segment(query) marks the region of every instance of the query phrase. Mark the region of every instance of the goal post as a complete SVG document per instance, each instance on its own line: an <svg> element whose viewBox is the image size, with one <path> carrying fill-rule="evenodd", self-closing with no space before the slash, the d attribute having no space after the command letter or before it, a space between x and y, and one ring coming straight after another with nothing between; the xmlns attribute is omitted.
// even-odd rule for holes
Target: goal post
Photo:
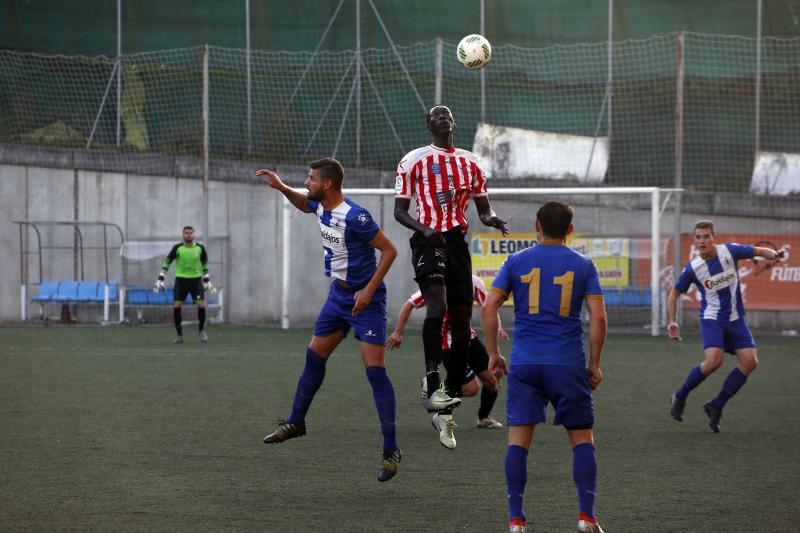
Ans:
<svg viewBox="0 0 800 533"><path fill-rule="evenodd" d="M478 220L474 209L469 209L471 247L473 254L473 273L490 284L505 255L528 243L534 231L535 212L541 204L552 199L560 199L575 206L575 231L567 245L592 258L598 266L609 312L610 326L647 332L655 337L666 322L666 292L674 279L670 253L673 235L664 235L664 231L676 226L663 220L674 215L667 210L675 205L676 190L653 187L606 187L602 188L490 188L490 196L494 210L509 222L510 234L505 239L496 230L484 227ZM294 271L306 260L305 255L311 253L310 261L319 256L319 247L312 251L293 245L292 218L295 208L283 197L282 221L282 254L281 327L287 330L291 325L290 306ZM385 197L394 198L394 189L345 188L346 195L369 209L376 220L383 220L384 231L393 231L385 226L399 226L393 219L393 202L386 202ZM387 278L394 278L401 269L410 264L407 247L398 241L399 256ZM387 279L390 311L406 300L408 295L391 290L398 284ZM375 202L376 197L384 197L383 201ZM414 277L409 268L409 279Z"/></svg>

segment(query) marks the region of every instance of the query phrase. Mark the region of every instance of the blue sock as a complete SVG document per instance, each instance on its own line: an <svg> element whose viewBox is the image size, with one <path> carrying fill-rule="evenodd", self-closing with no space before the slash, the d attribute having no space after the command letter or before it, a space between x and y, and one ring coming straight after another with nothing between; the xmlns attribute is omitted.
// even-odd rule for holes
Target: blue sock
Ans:
<svg viewBox="0 0 800 533"><path fill-rule="evenodd" d="M371 366L366 368L366 374L373 391L373 396L381 426L381 430L384 439L383 450L395 450L399 448L396 438L396 402L395 393L392 384L384 367L376 366Z"/></svg>
<svg viewBox="0 0 800 533"><path fill-rule="evenodd" d="M287 420L288 423L297 424L304 423L306 415L316 393L324 380L327 360L318 355L309 347L306 352L306 362L305 367L299 379L291 413Z"/></svg>
<svg viewBox="0 0 800 533"><path fill-rule="evenodd" d="M527 482L527 464L528 450L518 445L508 445L505 461L505 470L509 511L510 518L519 517L525 522L526 518L522 508L525 487Z"/></svg>
<svg viewBox="0 0 800 533"><path fill-rule="evenodd" d="M690 371L690 372L681 388L676 391L675 395L680 398L685 400L690 392L706 379L706 375L702 373L700 363Z"/></svg>
<svg viewBox="0 0 800 533"><path fill-rule="evenodd" d="M576 487L578 496L580 513L584 514L591 518L595 518L594 509L594 502L596 494L596 488L597 466L594 446L590 443L583 443L573 447L573 477Z"/></svg>
<svg viewBox="0 0 800 533"><path fill-rule="evenodd" d="M714 398L713 403L720 409L722 409L730 398L736 394L739 390L747 381L747 376L740 371L738 367L735 367L728 375L718 395Z"/></svg>

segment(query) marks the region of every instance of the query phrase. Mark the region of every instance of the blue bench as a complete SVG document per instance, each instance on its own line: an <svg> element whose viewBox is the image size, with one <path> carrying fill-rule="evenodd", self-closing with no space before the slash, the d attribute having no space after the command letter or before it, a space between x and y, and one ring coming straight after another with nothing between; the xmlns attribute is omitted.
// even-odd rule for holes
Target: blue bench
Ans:
<svg viewBox="0 0 800 533"><path fill-rule="evenodd" d="M174 287L169 286L162 290L154 293L152 286L128 286L126 291L127 305L138 306L173 305L174 300ZM207 292L207 305L214 305L217 300L216 295ZM192 295L188 294L184 302L186 304L193 304Z"/></svg>
<svg viewBox="0 0 800 533"><path fill-rule="evenodd" d="M119 302L120 288L118 282L88 281L79 281L69 280L63 281L45 280L40 284L38 294L30 300L40 304L41 310L40 316L45 320L45 305L50 302L62 305L62 320L68 320L69 314L69 304L103 304L103 318L102 323L109 323L109 310L112 303ZM26 306L23 306L22 316L24 321L28 318ZM106 300L106 290L108 290L108 300ZM120 322L123 316L120 311Z"/></svg>
<svg viewBox="0 0 800 533"><path fill-rule="evenodd" d="M60 282L54 281L43 281L40 286L38 295L32 298L33 301L40 302L45 302L52 301L57 293L59 288Z"/></svg>
<svg viewBox="0 0 800 533"><path fill-rule="evenodd" d="M170 286L158 292L154 292L152 286L148 285L132 285L125 288L125 300L123 304L136 308L139 320L143 321L143 309L170 306L174 303L174 287ZM223 289L220 288L217 293L212 293L206 292L206 307L211 310L216 309L217 313L214 319L219 322L224 321L223 298ZM192 305L193 301L190 293L182 303ZM125 313L123 309L121 316Z"/></svg>
<svg viewBox="0 0 800 533"><path fill-rule="evenodd" d="M171 303L170 298L171 292L163 291L157 293L153 291L151 287L139 286L129 286L126 291L127 304L132 305L163 305Z"/></svg>
<svg viewBox="0 0 800 533"><path fill-rule="evenodd" d="M643 287L632 286L618 289L606 287L603 289L604 299L606 306L634 306L649 307L652 301L650 287Z"/></svg>
<svg viewBox="0 0 800 533"><path fill-rule="evenodd" d="M63 303L80 302L92 302L97 303L105 301L105 288L107 284L109 288L109 302L116 302L118 298L118 283L114 282L110 283L95 281L54 281L48 280L41 283L38 295L32 298L33 301L41 303L48 302L59 302Z"/></svg>

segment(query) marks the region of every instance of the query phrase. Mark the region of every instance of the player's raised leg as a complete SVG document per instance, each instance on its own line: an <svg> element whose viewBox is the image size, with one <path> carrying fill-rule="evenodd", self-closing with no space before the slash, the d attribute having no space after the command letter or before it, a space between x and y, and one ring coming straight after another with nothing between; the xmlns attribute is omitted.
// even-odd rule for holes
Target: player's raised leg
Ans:
<svg viewBox="0 0 800 533"><path fill-rule="evenodd" d="M314 336L306 352L306 360L304 369L299 379L290 415L286 420L279 422L279 429L263 438L266 444L279 443L289 439L304 436L307 430L305 420L308 411L315 395L324 381L327 360L338 344L344 339L345 333L341 331L335 331L323 337Z"/></svg>
<svg viewBox="0 0 800 533"><path fill-rule="evenodd" d="M720 429L720 421L723 409L728 401L744 386L747 381L748 377L758 365L757 349L752 347L735 350L739 361L738 365L727 376L717 396L711 401L704 405L704 409L708 417L710 427L716 434Z"/></svg>
<svg viewBox="0 0 800 533"><path fill-rule="evenodd" d="M448 311L452 341L451 345L449 363L445 382L448 393L454 397L462 397L461 388L468 364L471 331L470 322L472 307L470 300L469 305L448 303Z"/></svg>
<svg viewBox="0 0 800 533"><path fill-rule="evenodd" d="M440 379L439 369L442 362L442 334L443 318L446 310L445 299L445 286L436 284L425 288L422 292L426 302L426 318L423 324L423 345L426 369L426 377L428 398L422 403L429 412L436 412L455 407L461 404L461 399L449 396L444 388Z"/></svg>
<svg viewBox="0 0 800 533"><path fill-rule="evenodd" d="M391 480L397 473L402 454L397 442L396 401L394 389L385 367L385 349L383 344L373 344L366 342L361 342L361 348L362 358L365 368L366 375L371 387L383 438L383 453L378 478L381 482Z"/></svg>
<svg viewBox="0 0 800 533"><path fill-rule="evenodd" d="M685 381L679 389L673 394L671 402L671 416L677 420L682 421L687 397L691 391L702 383L706 377L718 369L722 364L724 356L722 348L713 346L709 346L704 351L704 361L692 368Z"/></svg>

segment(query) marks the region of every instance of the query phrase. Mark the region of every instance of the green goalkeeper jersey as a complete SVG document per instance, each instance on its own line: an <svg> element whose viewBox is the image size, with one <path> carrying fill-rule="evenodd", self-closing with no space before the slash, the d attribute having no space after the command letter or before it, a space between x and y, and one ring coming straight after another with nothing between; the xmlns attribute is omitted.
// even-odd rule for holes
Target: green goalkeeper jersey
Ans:
<svg viewBox="0 0 800 533"><path fill-rule="evenodd" d="M183 243L179 243L174 246L164 260L162 266L163 271L167 271L174 260L176 264L176 277L181 278L199 278L208 273L208 260L206 251L202 244L196 243L190 246Z"/></svg>

